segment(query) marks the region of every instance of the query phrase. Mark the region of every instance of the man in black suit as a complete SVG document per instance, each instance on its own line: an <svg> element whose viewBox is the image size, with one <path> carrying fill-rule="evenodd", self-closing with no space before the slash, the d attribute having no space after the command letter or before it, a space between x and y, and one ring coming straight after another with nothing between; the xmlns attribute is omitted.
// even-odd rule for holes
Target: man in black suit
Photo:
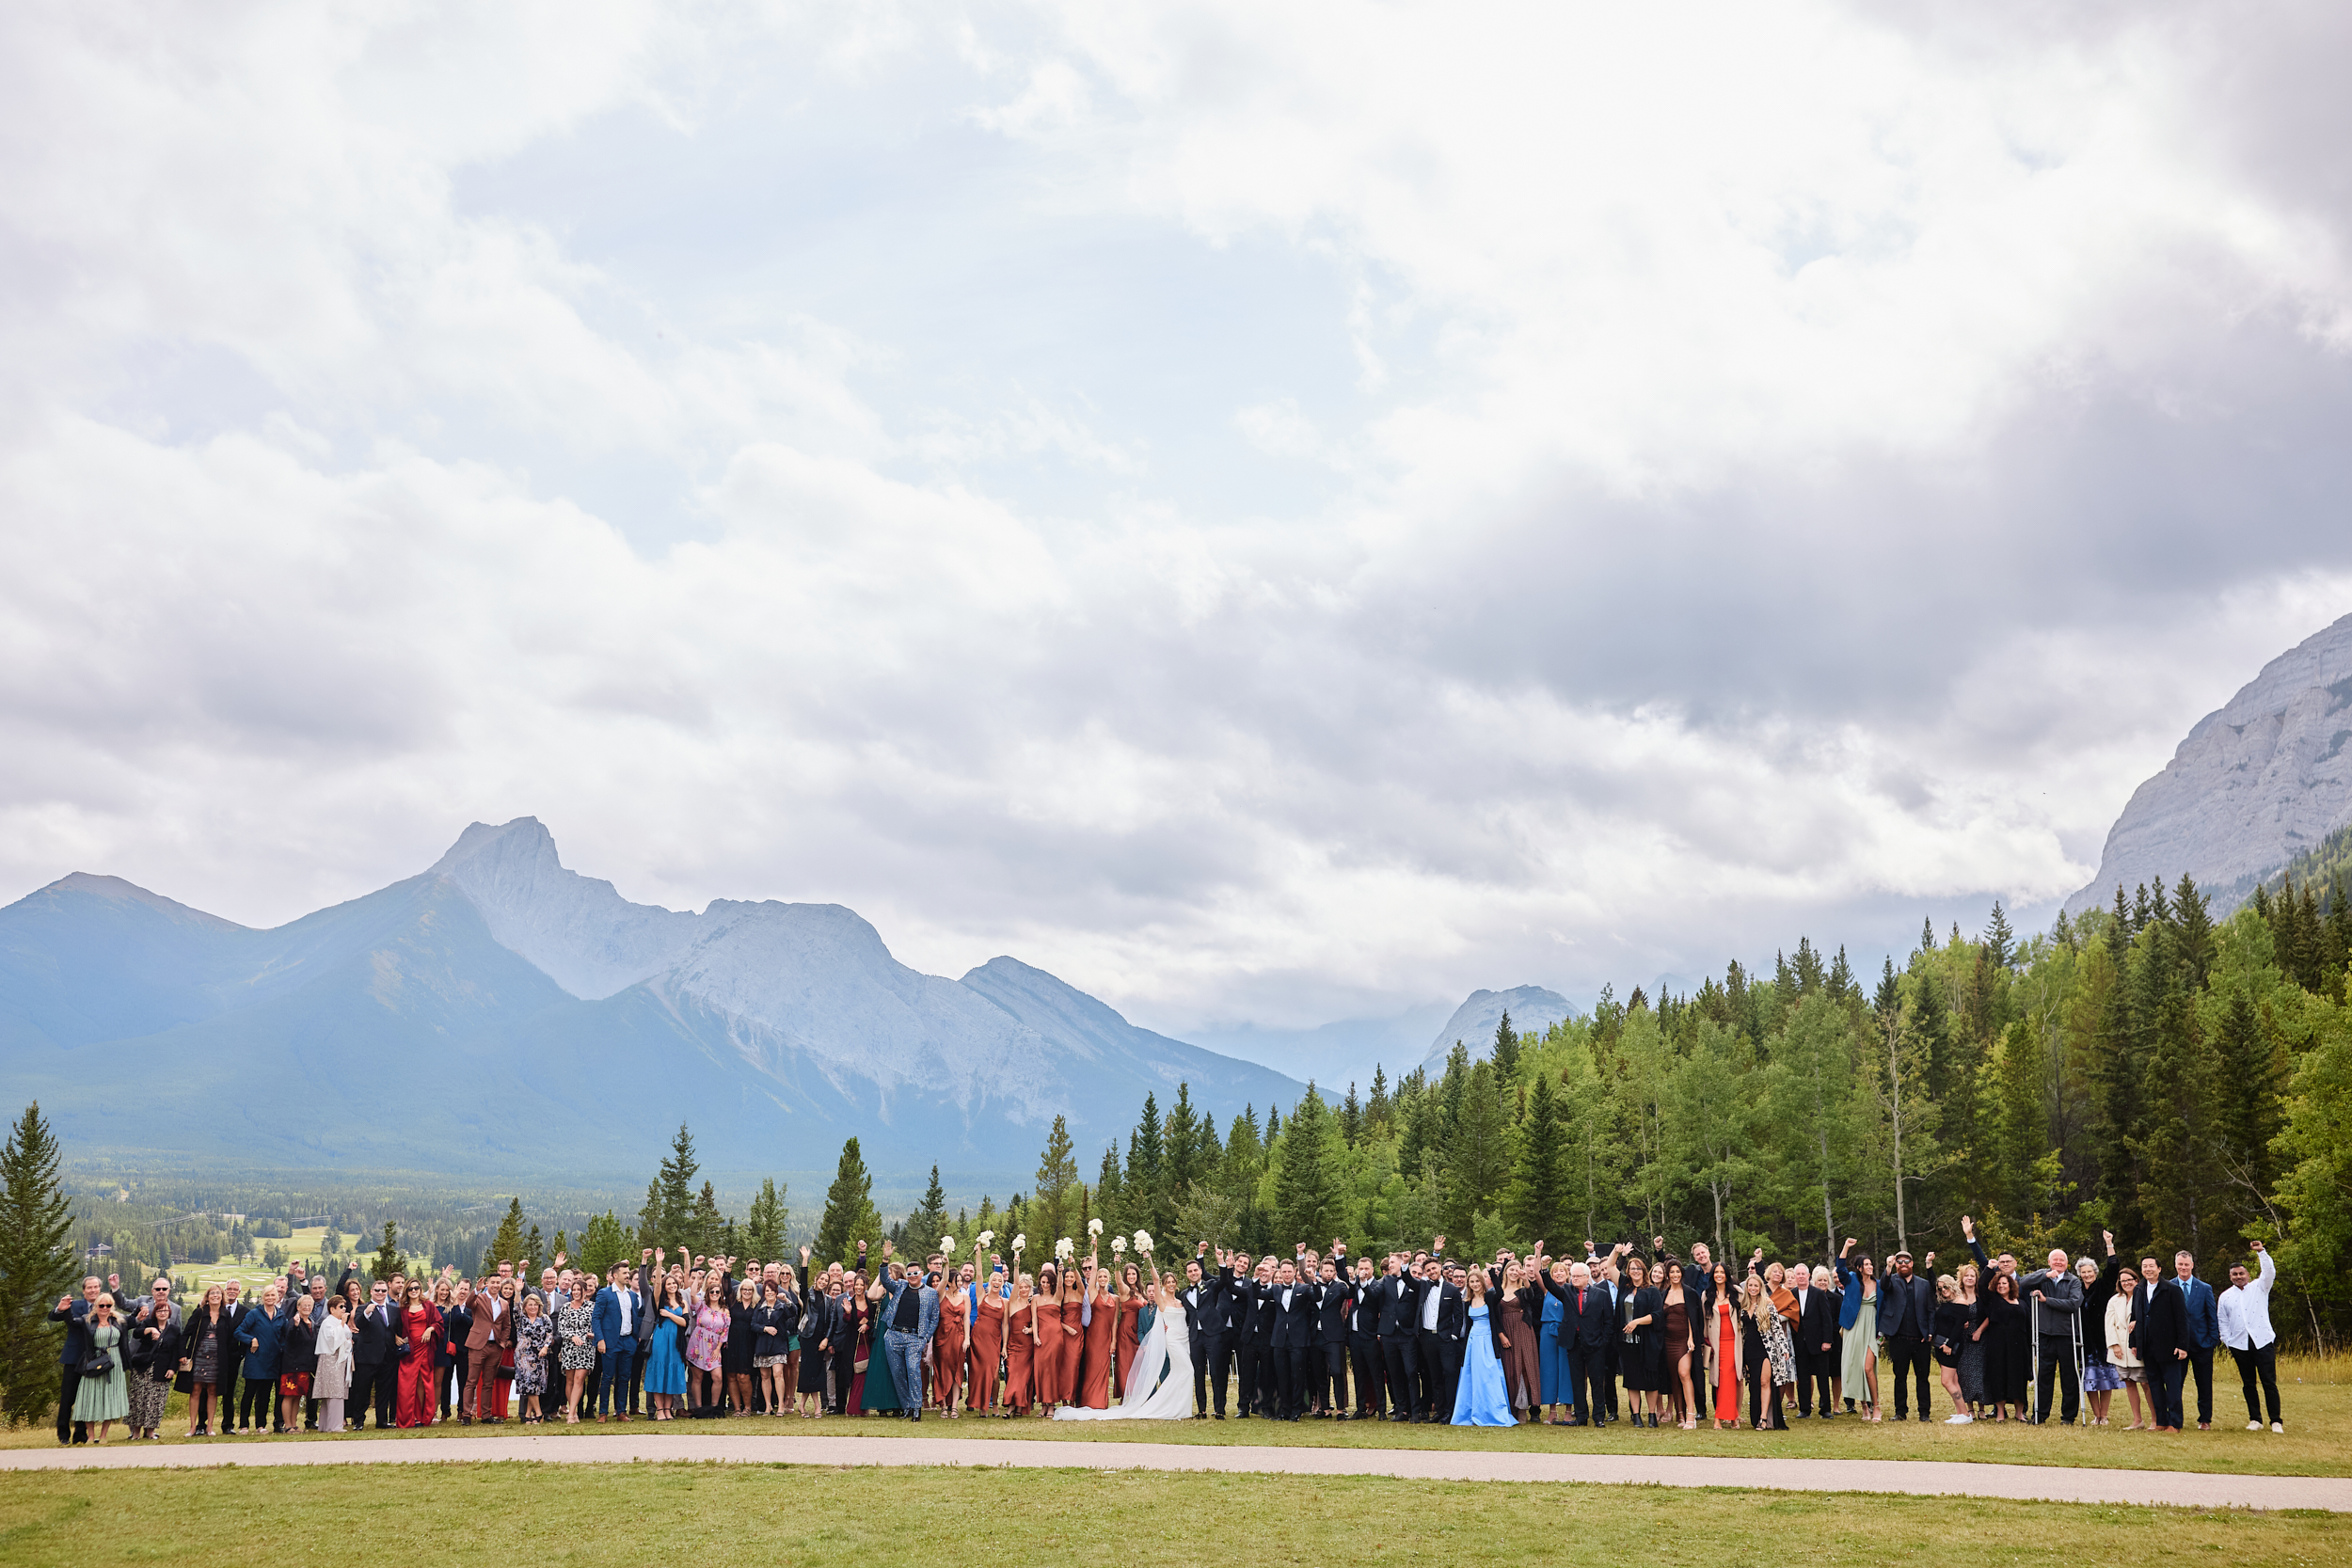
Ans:
<svg viewBox="0 0 2352 1568"><path fill-rule="evenodd" d="M1624 1285L1619 1259L1631 1249L1630 1243L1617 1243L1606 1257L1597 1257L1588 1239L1587 1245L1587 1265L1595 1285L1606 1297L1610 1326L1601 1346L1599 1373L1601 1385L1595 1410L1605 1408L1605 1417L1593 1424L1613 1423L1619 1419L1618 1388L1619 1358L1624 1343L1622 1335L1615 1331L1615 1318Z"/></svg>
<svg viewBox="0 0 2352 1568"><path fill-rule="evenodd" d="M1913 1256L1906 1248L1894 1253L1892 1269L1882 1282L1877 1322L1887 1342L1896 1419L1904 1420L1908 1413L1907 1370L1915 1377L1920 1421L1931 1419L1930 1387L1931 1338L1937 1299L1931 1282L1914 1272Z"/></svg>
<svg viewBox="0 0 2352 1568"><path fill-rule="evenodd" d="M1385 1365L1379 1336L1381 1285L1369 1257L1355 1261L1355 1276L1349 1288L1345 1331L1346 1346L1352 1368L1356 1399L1355 1419L1377 1419L1384 1412Z"/></svg>
<svg viewBox="0 0 2352 1568"><path fill-rule="evenodd" d="M390 1301L387 1282L373 1281L370 1302L361 1308L359 1321L352 1325L354 1371L348 1405L351 1430L361 1428L372 1400L379 1430L392 1426L398 1366L397 1343L400 1334L400 1307Z"/></svg>
<svg viewBox="0 0 2352 1568"><path fill-rule="evenodd" d="M1232 1354L1235 1384L1235 1418L1250 1418L1259 1401L1259 1359L1256 1337L1258 1320L1257 1281L1247 1252L1220 1256L1218 1281L1226 1310L1226 1340ZM1220 1379L1214 1387L1221 1406L1223 1386Z"/></svg>
<svg viewBox="0 0 2352 1568"><path fill-rule="evenodd" d="M1614 1308L1613 1296L1593 1279L1590 1265L1580 1261L1567 1266L1566 1296L1562 1303L1562 1317L1555 1333L1567 1360L1569 1377L1568 1402L1573 1410L1568 1424L1597 1427L1606 1421L1607 1348L1613 1327ZM1538 1256L1537 1264L1548 1265L1551 1260Z"/></svg>
<svg viewBox="0 0 2352 1568"><path fill-rule="evenodd" d="M1296 1264L1287 1259L1279 1266L1264 1304L1270 1317L1268 1338L1269 1354L1274 1366L1277 1397L1272 1411L1275 1418L1296 1422L1304 1414L1308 1397L1308 1382L1320 1292L1318 1286L1298 1279Z"/></svg>
<svg viewBox="0 0 2352 1568"><path fill-rule="evenodd" d="M1418 1322L1422 1374L1421 1397L1422 1418L1433 1424L1450 1421L1467 1336L1467 1300L1459 1266L1450 1266L1442 1257L1443 1236L1437 1238L1429 1260Z"/></svg>
<svg viewBox="0 0 2352 1568"><path fill-rule="evenodd" d="M1410 1421L1414 1416L1414 1397L1420 1375L1417 1326L1419 1308L1419 1279L1407 1274L1406 1255L1391 1253L1387 1259L1387 1271L1374 1289L1378 1310L1376 1320L1391 1421Z"/></svg>
<svg viewBox="0 0 2352 1568"><path fill-rule="evenodd" d="M1210 1413L1208 1381L1212 1335L1210 1322L1212 1311L1222 1311L1203 1263L1208 1243L1200 1242L1196 1257L1185 1263L1185 1284L1179 1293L1185 1311L1197 1418L1206 1418ZM1219 1319L1214 1336L1221 1347L1223 1329ZM1217 1414L1222 1417L1222 1402L1219 1398Z"/></svg>
<svg viewBox="0 0 2352 1568"><path fill-rule="evenodd" d="M1314 1415L1347 1419L1347 1372L1350 1354L1349 1324L1355 1304L1355 1282L1339 1275L1340 1256L1324 1260L1320 1271L1313 1365L1310 1368Z"/></svg>
<svg viewBox="0 0 2352 1568"><path fill-rule="evenodd" d="M1272 1419L1279 1412L1280 1377L1273 1339L1278 1316L1274 1297L1276 1272L1272 1258L1262 1259L1248 1279L1250 1296L1246 1329L1240 1341L1243 1363L1242 1397L1245 1414Z"/></svg>
<svg viewBox="0 0 2352 1568"><path fill-rule="evenodd" d="M2155 1259L2143 1259L2141 1290L2135 1298L2137 1346L2151 1390L2156 1430L2179 1433L2185 1424L2184 1395L2192 1338L2187 1299L2178 1278L2159 1277Z"/></svg>
<svg viewBox="0 0 2352 1568"><path fill-rule="evenodd" d="M1815 1393L1818 1386L1821 1419L1833 1418L1835 1412L1831 1383L1839 1370L1836 1350L1838 1331L1836 1296L1819 1286L1804 1265L1789 1270L1787 1282L1800 1307L1793 1346L1798 1382L1798 1419L1812 1418Z"/></svg>

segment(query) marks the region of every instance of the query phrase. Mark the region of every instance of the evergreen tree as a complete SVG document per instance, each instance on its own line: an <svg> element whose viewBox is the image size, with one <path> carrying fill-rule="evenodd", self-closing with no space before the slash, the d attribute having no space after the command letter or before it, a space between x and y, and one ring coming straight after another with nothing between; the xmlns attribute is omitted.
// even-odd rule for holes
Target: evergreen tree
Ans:
<svg viewBox="0 0 2352 1568"><path fill-rule="evenodd" d="M1521 1055L1521 1038L1514 1029L1506 1008L1498 1022L1491 1055L1499 1083L1506 1089L1517 1082Z"/></svg>
<svg viewBox="0 0 2352 1568"><path fill-rule="evenodd" d="M1305 1095L1297 1104L1276 1162L1273 1219L1278 1248L1304 1243L1323 1251L1331 1240L1351 1230L1346 1212L1345 1150L1338 1127L1311 1079Z"/></svg>
<svg viewBox="0 0 2352 1568"><path fill-rule="evenodd" d="M946 1196L940 1180L938 1167L935 1163L930 1168L929 1183L919 1205L906 1215L904 1221L907 1244L918 1258L936 1249L943 1235L948 1233Z"/></svg>
<svg viewBox="0 0 2352 1568"><path fill-rule="evenodd" d="M1391 1102L1383 1067L1376 1065L1365 1111L1366 1121L1377 1134L1386 1136L1393 1132Z"/></svg>
<svg viewBox="0 0 2352 1568"><path fill-rule="evenodd" d="M2192 993L2205 986L2217 946L2208 901L2186 873L2180 878L2173 899L2174 922L2178 928L2181 959L2185 971L2185 983Z"/></svg>
<svg viewBox="0 0 2352 1568"><path fill-rule="evenodd" d="M1187 1084L1180 1082L1178 1096L1166 1114L1163 1139L1164 1172L1162 1199L1170 1215L1187 1189L1216 1167L1207 1157L1205 1143L1215 1141L1214 1122L1202 1119L1190 1101Z"/></svg>
<svg viewBox="0 0 2352 1568"><path fill-rule="evenodd" d="M494 1275L500 1262L520 1263L525 1262L524 1218L517 1196L510 1199L510 1207L492 1238L479 1272L484 1275Z"/></svg>
<svg viewBox="0 0 2352 1568"><path fill-rule="evenodd" d="M1858 995L1858 987L1850 965L1845 947L1840 944L1828 977L1828 990L1833 999L1843 1002Z"/></svg>
<svg viewBox="0 0 2352 1568"><path fill-rule="evenodd" d="M748 1211L744 1230L744 1246L748 1257L763 1261L783 1260L787 1250L787 1210L784 1197L773 1178L766 1178Z"/></svg>
<svg viewBox="0 0 2352 1568"><path fill-rule="evenodd" d="M1937 943L1933 932L1931 917L1925 917L1918 952L1931 954L1937 949Z"/></svg>
<svg viewBox="0 0 2352 1568"><path fill-rule="evenodd" d="M1350 1148L1356 1147L1362 1137L1365 1122L1364 1111L1353 1080L1337 1114L1343 1141Z"/></svg>
<svg viewBox="0 0 2352 1568"><path fill-rule="evenodd" d="M633 1264L638 1261L637 1249L631 1246L632 1237L621 1226L614 1212L609 1210L601 1215L592 1217L582 1235L577 1263L580 1268L606 1277L616 1264L626 1262Z"/></svg>
<svg viewBox="0 0 2352 1568"><path fill-rule="evenodd" d="M1096 1217L1102 1218L1107 1231L1117 1233L1135 1228L1129 1222L1125 1205L1124 1180L1116 1143L1104 1147L1092 1196Z"/></svg>
<svg viewBox="0 0 2352 1568"><path fill-rule="evenodd" d="M2019 1221L2045 1212L2058 1170L2045 1105L2043 1063L2037 1043L2022 1023L2010 1023L1986 1063L1992 1076L1993 1134L1990 1140L1991 1158L1981 1163L1992 1181L1994 1201L1999 1211Z"/></svg>
<svg viewBox="0 0 2352 1568"><path fill-rule="evenodd" d="M2213 1214L2206 1185L2217 1162L2213 1145L2217 1062L2188 1002L2176 927L2169 920L2152 920L2134 979L2147 1115L2144 1132L2129 1145L2141 1168L2137 1196L2142 1215L2155 1229L2156 1237L2201 1254Z"/></svg>
<svg viewBox="0 0 2352 1568"><path fill-rule="evenodd" d="M1263 1169L1264 1158L1253 1105L1246 1105L1245 1112L1233 1117L1225 1146L1224 1157L1217 1184L1227 1196L1245 1208L1253 1201L1258 1180Z"/></svg>
<svg viewBox="0 0 2352 1568"><path fill-rule="evenodd" d="M2007 969L2015 952L2014 933L2008 920L2001 900L1995 899L1989 921L1980 940L1989 962L1996 968Z"/></svg>
<svg viewBox="0 0 2352 1568"><path fill-rule="evenodd" d="M388 1280L396 1275L405 1275L408 1266L407 1260L400 1252L397 1242L397 1223L388 1219L384 1225L379 1247L371 1263L370 1273L373 1279Z"/></svg>
<svg viewBox="0 0 2352 1568"><path fill-rule="evenodd" d="M641 1216L641 1246L668 1247L691 1246L696 1251L708 1251L709 1239L695 1234L696 1202L694 1180L699 1169L689 1127L682 1122L674 1138L671 1154L660 1162L657 1177L649 1187L645 1212Z"/></svg>
<svg viewBox="0 0 2352 1568"><path fill-rule="evenodd" d="M20 1116L0 1153L0 1419L33 1422L55 1411L57 1396L57 1358L63 1331L46 1321L57 1299L71 1291L77 1264L69 1242L72 1225L71 1204L58 1179L62 1151L35 1101Z"/></svg>
<svg viewBox="0 0 2352 1568"><path fill-rule="evenodd" d="M703 1255L717 1254L723 1257L731 1251L730 1240L733 1230L732 1221L723 1216L716 1203L714 1187L709 1180L705 1180L693 1200L685 1230L694 1250Z"/></svg>
<svg viewBox="0 0 2352 1568"><path fill-rule="evenodd" d="M1514 1233L1525 1241L1554 1240L1571 1246L1565 1141L1549 1074L1538 1072L1531 1088L1525 1119L1518 1132L1513 1176L1502 1212Z"/></svg>
<svg viewBox="0 0 2352 1568"><path fill-rule="evenodd" d="M523 1266L517 1270L518 1276L535 1279L542 1260L547 1256L539 1225L534 1222L531 1227L524 1243Z"/></svg>
<svg viewBox="0 0 2352 1568"><path fill-rule="evenodd" d="M1472 1234L1476 1216L1482 1209L1493 1209L1505 1191L1510 1172L1511 1153L1500 1084L1491 1062L1478 1062L1466 1076L1457 1131L1448 1149L1448 1228L1465 1235Z"/></svg>
<svg viewBox="0 0 2352 1568"><path fill-rule="evenodd" d="M1033 1237L1047 1257L1057 1240L1066 1237L1075 1242L1079 1210L1078 1171L1065 1115L1056 1115L1038 1169L1033 1202L1040 1237Z"/></svg>
<svg viewBox="0 0 2352 1568"><path fill-rule="evenodd" d="M1127 1217L1156 1237L1168 1233L1173 1222L1174 1204L1168 1165L1166 1127L1154 1095L1148 1092L1137 1124L1130 1134L1125 1173L1124 1196Z"/></svg>
<svg viewBox="0 0 2352 1568"><path fill-rule="evenodd" d="M857 1242L877 1242L883 1237L883 1227L872 1199L870 1178L856 1137L846 1139L839 1159L836 1175L829 1188L811 1259L813 1266L837 1261L853 1265Z"/></svg>
<svg viewBox="0 0 2352 1568"><path fill-rule="evenodd" d="M2216 1098L2215 1133L2225 1205L2251 1217L2263 1208L2263 1196L2274 1191L2280 1174L2275 1144L2284 1120L2287 1057L2281 1042L2273 1037L2242 986L2233 988L2221 1014L2215 1042L2219 1090Z"/></svg>

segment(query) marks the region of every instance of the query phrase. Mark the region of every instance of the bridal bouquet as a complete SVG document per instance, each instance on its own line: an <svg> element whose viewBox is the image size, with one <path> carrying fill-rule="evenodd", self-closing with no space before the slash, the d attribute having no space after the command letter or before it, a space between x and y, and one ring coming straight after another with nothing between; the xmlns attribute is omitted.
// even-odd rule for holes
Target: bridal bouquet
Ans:
<svg viewBox="0 0 2352 1568"><path fill-rule="evenodd" d="M1103 1222L1099 1217L1089 1220L1087 1228L1089 1238L1099 1237L1104 1229Z"/></svg>
<svg viewBox="0 0 2352 1568"><path fill-rule="evenodd" d="M1017 1258L1025 1248L1025 1233L1017 1233L1010 1244L1010 1249Z"/></svg>
<svg viewBox="0 0 2352 1568"><path fill-rule="evenodd" d="M1146 1257L1150 1256L1152 1250L1152 1239L1147 1231L1139 1229L1134 1234L1133 1243L1136 1249Z"/></svg>
<svg viewBox="0 0 2352 1568"><path fill-rule="evenodd" d="M977 1240L977 1245L980 1250L985 1251L990 1248L995 1238L995 1233L992 1230L982 1230Z"/></svg>
<svg viewBox="0 0 2352 1568"><path fill-rule="evenodd" d="M1067 1236L1056 1242L1055 1250L1056 1257L1063 1261L1067 1261L1074 1258L1075 1249L1073 1242Z"/></svg>
<svg viewBox="0 0 2352 1568"><path fill-rule="evenodd" d="M942 1236L940 1243L940 1249L942 1253L949 1258L953 1258L955 1254L955 1238L951 1236Z"/></svg>
<svg viewBox="0 0 2352 1568"><path fill-rule="evenodd" d="M1112 1243L1112 1248L1115 1258L1121 1256L1126 1252L1127 1243L1125 1236L1114 1236Z"/></svg>

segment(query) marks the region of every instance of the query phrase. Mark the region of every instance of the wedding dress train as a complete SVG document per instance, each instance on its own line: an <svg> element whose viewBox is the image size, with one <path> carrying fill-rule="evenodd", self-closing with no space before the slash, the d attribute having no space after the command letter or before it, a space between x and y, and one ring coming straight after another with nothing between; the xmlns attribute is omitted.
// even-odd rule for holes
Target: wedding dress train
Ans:
<svg viewBox="0 0 2352 1568"><path fill-rule="evenodd" d="M1188 1333L1181 1303L1172 1309L1162 1309L1138 1347L1136 1368L1127 1373L1125 1397L1120 1403L1102 1409L1066 1406L1054 1411L1056 1420L1105 1420L1120 1419L1186 1420L1194 1414L1191 1386L1191 1360Z"/></svg>

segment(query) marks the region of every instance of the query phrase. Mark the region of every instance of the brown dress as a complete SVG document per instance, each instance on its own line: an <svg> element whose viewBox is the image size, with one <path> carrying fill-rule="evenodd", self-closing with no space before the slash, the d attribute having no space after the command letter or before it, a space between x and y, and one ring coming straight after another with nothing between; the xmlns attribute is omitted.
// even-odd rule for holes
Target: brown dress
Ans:
<svg viewBox="0 0 2352 1568"><path fill-rule="evenodd" d="M1038 1403L1048 1408L1061 1402L1063 1395L1062 1369L1065 1352L1062 1326L1063 1307L1059 1301L1033 1297L1037 1340L1034 1350L1033 1376L1034 1395Z"/></svg>
<svg viewBox="0 0 2352 1568"><path fill-rule="evenodd" d="M1003 1357L1007 1302L983 1287L971 1329L967 1373L968 1379L967 1405L976 1410L986 1411L994 1405L999 1365Z"/></svg>
<svg viewBox="0 0 2352 1568"><path fill-rule="evenodd" d="M1511 1343L1502 1357L1514 1404L1534 1412L1541 1402L1540 1354L1537 1339L1540 1329L1540 1311L1514 1298L1506 1303L1503 1313L1504 1332Z"/></svg>
<svg viewBox="0 0 2352 1568"><path fill-rule="evenodd" d="M1075 1404L1080 1399L1085 1311L1082 1294L1063 1303L1061 1318L1062 1339L1057 1376L1057 1399L1061 1403Z"/></svg>
<svg viewBox="0 0 2352 1568"><path fill-rule="evenodd" d="M1030 1303L1016 1308L1008 1303L1005 1317L1007 1327L1007 1366L1005 1397L1008 1403L1025 1415L1035 1398L1034 1372L1034 1344L1030 1337L1032 1311Z"/></svg>
<svg viewBox="0 0 2352 1568"><path fill-rule="evenodd" d="M1117 1333L1117 1357L1114 1369L1112 1393L1113 1399L1123 1399L1127 1378L1138 1354L1139 1338L1137 1324L1141 1301L1137 1300L1120 1300L1118 1306Z"/></svg>
<svg viewBox="0 0 2352 1568"><path fill-rule="evenodd" d="M1085 1307L1073 1307L1072 1311L1089 1315L1081 1337L1080 1370L1076 1383L1075 1401L1091 1409L1106 1409L1110 1402L1114 1321L1117 1311L1115 1297L1105 1294L1091 1302L1089 1315Z"/></svg>
<svg viewBox="0 0 2352 1568"><path fill-rule="evenodd" d="M1664 1306L1664 1354L1661 1376L1664 1391L1669 1394L1676 1409L1681 1409L1683 1397L1677 1363L1692 1350L1690 1318L1686 1303L1669 1303Z"/></svg>
<svg viewBox="0 0 2352 1568"><path fill-rule="evenodd" d="M932 1402L943 1409L952 1409L955 1393L962 1382L967 1339L968 1296L960 1284L941 1293L940 1312L932 1344Z"/></svg>

